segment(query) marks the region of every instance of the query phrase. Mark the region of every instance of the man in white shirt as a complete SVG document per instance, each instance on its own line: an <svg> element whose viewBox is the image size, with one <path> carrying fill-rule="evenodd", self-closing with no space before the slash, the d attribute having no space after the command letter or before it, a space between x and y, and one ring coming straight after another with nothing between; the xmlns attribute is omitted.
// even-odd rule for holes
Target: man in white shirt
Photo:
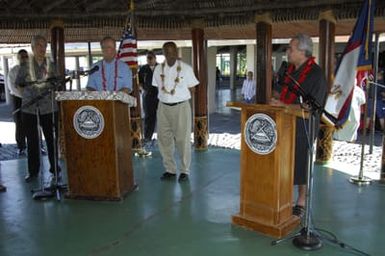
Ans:
<svg viewBox="0 0 385 256"><path fill-rule="evenodd" d="M171 180L176 178L176 174L177 168L174 153L176 147L180 157L180 173L178 182L188 181L189 170L191 161L191 145L190 141L191 135L191 108L189 100L194 89L199 83L191 67L178 58L177 47L174 42L166 42L163 46L163 53L166 59L162 64L156 66L154 71L152 85L158 88L158 95L159 103L157 112L158 132L158 141L159 149L163 159L163 163L165 170L160 180Z"/></svg>
<svg viewBox="0 0 385 256"><path fill-rule="evenodd" d="M247 74L247 79L244 80L241 93L243 95L245 103L255 103L256 87L256 83L254 79L253 81L253 72L251 71L250 70Z"/></svg>
<svg viewBox="0 0 385 256"><path fill-rule="evenodd" d="M8 73L8 82L7 82L13 102L14 110L20 109L22 102L22 89L15 83L17 75L20 69L20 65L25 65L28 61L28 51L22 49L17 52L17 57L19 64L14 66ZM19 155L24 155L26 147L26 136L24 130L22 126L22 116L21 111L14 114L14 119L16 130L15 137L19 151Z"/></svg>

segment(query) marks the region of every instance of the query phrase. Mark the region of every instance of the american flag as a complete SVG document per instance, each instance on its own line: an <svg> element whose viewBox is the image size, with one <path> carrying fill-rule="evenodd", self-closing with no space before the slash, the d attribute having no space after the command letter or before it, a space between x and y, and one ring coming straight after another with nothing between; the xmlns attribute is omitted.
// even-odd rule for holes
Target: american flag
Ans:
<svg viewBox="0 0 385 256"><path fill-rule="evenodd" d="M127 28L123 33L119 48L118 54L118 58L128 64L131 69L137 69L138 64L137 61L137 42L135 37L132 33L131 29Z"/></svg>
<svg viewBox="0 0 385 256"><path fill-rule="evenodd" d="M375 5L375 0L365 0L361 9L356 23L353 32L345 49L342 57L337 67L333 86L329 95L325 106L325 110L334 116L337 120L336 126L339 127L343 126L348 119L352 100L354 85L362 86L361 84L362 78L366 76L372 68L372 36ZM324 117L323 115L324 121L329 121Z"/></svg>

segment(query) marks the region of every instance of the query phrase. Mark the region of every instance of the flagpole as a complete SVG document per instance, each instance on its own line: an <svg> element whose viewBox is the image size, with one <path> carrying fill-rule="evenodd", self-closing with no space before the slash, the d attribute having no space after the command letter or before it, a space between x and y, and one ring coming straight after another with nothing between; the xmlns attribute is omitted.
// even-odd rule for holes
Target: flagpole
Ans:
<svg viewBox="0 0 385 256"><path fill-rule="evenodd" d="M361 153L360 164L360 168L358 176L353 176L349 178L349 182L350 182L357 185L368 185L370 184L372 180L369 178L364 176L363 171L364 155L365 151L366 133L366 126L367 112L367 108L365 105L364 118L365 122L364 123L362 136L361 141ZM365 91L366 103L368 100L367 90L368 86L367 85Z"/></svg>
<svg viewBox="0 0 385 256"><path fill-rule="evenodd" d="M372 112L370 118L370 144L369 153L371 154L373 153L373 149L374 139L376 114L377 98L376 99L377 91L377 86L373 86L375 87L372 89L372 93L371 95L373 100L372 101L372 107L371 105ZM378 66L379 52L379 33L375 33L375 39L374 60L374 70L375 82L377 83Z"/></svg>

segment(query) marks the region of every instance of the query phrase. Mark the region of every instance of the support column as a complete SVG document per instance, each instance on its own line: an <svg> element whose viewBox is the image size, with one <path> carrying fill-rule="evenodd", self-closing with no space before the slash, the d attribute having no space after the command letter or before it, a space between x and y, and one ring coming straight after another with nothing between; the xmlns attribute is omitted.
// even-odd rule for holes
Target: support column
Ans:
<svg viewBox="0 0 385 256"><path fill-rule="evenodd" d="M214 47L209 47L207 53L207 64L208 84L207 83L208 91L208 113L212 113L216 111L216 82L217 84L216 77L216 61L217 47L213 46Z"/></svg>
<svg viewBox="0 0 385 256"><path fill-rule="evenodd" d="M190 65L192 65L192 48L188 47L182 47L178 49L178 55L181 59L184 62Z"/></svg>
<svg viewBox="0 0 385 256"><path fill-rule="evenodd" d="M52 58L57 68L59 75L63 77L64 79L65 71L65 59L64 42L65 44L64 37L64 24L62 20L56 20L51 23L50 29L51 31L51 52Z"/></svg>
<svg viewBox="0 0 385 256"><path fill-rule="evenodd" d="M324 70L328 86L328 93L332 87L333 81L334 68L335 48L335 25L336 21L333 12L329 10L320 13L319 24L319 64L323 71ZM320 130L318 136L316 155L316 162L321 163L326 162L330 160L332 156L333 142L333 137L334 127L329 126L325 124L321 123Z"/></svg>
<svg viewBox="0 0 385 256"><path fill-rule="evenodd" d="M262 15L256 15L256 58L257 62L256 67L256 82L257 86L256 95L256 104L267 104L271 98L272 84L272 21L270 16L270 12Z"/></svg>
<svg viewBox="0 0 385 256"><path fill-rule="evenodd" d="M8 78L7 80L9 69L9 65L8 58L5 56L2 57L2 58L4 81L4 95L6 103L6 105L12 104L11 103L11 97L10 92L8 88Z"/></svg>
<svg viewBox="0 0 385 256"><path fill-rule="evenodd" d="M50 27L51 37L51 55L57 69L59 77L62 77L64 81L65 71L65 49L64 45L65 41L64 36L64 24L62 20L53 20ZM59 126L58 143L58 147L59 157L64 156L66 151L65 146L64 129L63 122L61 122L61 117L59 114ZM64 84L57 90L65 90L65 86Z"/></svg>
<svg viewBox="0 0 385 256"><path fill-rule="evenodd" d="M142 126L142 116L141 101L141 97L138 79L138 66L136 65L134 66L130 66L132 73L132 91L130 95L136 98L137 103L136 107L134 107L130 108L130 114L131 132L132 146L132 150L140 155L143 153L143 149L142 140L143 136L142 131L143 131ZM136 46L135 44L135 48L137 48Z"/></svg>
<svg viewBox="0 0 385 256"><path fill-rule="evenodd" d="M235 88L236 73L237 69L236 70L237 64L237 47L233 46L231 46L230 49L230 70L229 85L231 90L234 90Z"/></svg>
<svg viewBox="0 0 385 256"><path fill-rule="evenodd" d="M80 91L81 89L80 78L78 72L80 68L79 57L80 56L75 56L75 69L77 74L75 78L75 80L76 90Z"/></svg>
<svg viewBox="0 0 385 256"><path fill-rule="evenodd" d="M88 42L88 69L92 69L91 68L93 64L92 58L93 59L92 55L91 42Z"/></svg>
<svg viewBox="0 0 385 256"><path fill-rule="evenodd" d="M248 44L250 45L246 45L246 51L247 67L247 71L252 71L254 75L254 79L256 79L256 45L252 44Z"/></svg>
<svg viewBox="0 0 385 256"><path fill-rule="evenodd" d="M194 22L192 30L192 52L193 57L192 59L194 72L200 83L195 90L195 97L193 106L195 111L194 112L194 144L196 150L207 150L208 146L208 128L207 105L207 40L204 39L204 24L202 20Z"/></svg>

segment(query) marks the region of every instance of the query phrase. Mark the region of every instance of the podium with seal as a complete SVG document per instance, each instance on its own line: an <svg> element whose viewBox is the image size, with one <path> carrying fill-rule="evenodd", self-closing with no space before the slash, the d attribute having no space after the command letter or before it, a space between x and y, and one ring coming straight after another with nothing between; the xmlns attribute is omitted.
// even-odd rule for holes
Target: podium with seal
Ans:
<svg viewBox="0 0 385 256"><path fill-rule="evenodd" d="M136 99L122 92L99 92L76 91L72 92L57 92L56 97L57 101L61 103L61 115L64 128L64 143L66 152L65 157L67 169L68 181L68 198L99 200L119 200L123 199L124 195L133 190L135 186L134 181L131 158L130 114L129 107L136 105Z"/></svg>
<svg viewBox="0 0 385 256"><path fill-rule="evenodd" d="M241 108L241 132L242 130L240 169L241 173L240 204L240 212L232 217L232 223L276 238L280 238L291 232L299 223L299 218L292 215L293 191L293 173L294 169L296 117L302 114L300 109L287 106L277 106L257 104L246 104L238 102L230 102L226 106Z"/></svg>

